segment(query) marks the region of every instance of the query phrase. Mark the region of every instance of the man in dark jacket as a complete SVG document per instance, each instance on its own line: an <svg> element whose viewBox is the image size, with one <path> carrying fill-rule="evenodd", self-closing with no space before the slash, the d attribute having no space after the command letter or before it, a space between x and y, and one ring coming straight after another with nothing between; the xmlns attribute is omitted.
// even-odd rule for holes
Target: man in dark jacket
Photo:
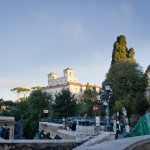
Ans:
<svg viewBox="0 0 150 150"><path fill-rule="evenodd" d="M3 139L4 138L4 134L6 130L7 124L4 124L1 131L0 135Z"/></svg>
<svg viewBox="0 0 150 150"><path fill-rule="evenodd" d="M117 121L116 128L116 135L115 139L118 139L118 135L120 131L120 126L119 121Z"/></svg>
<svg viewBox="0 0 150 150"><path fill-rule="evenodd" d="M4 133L4 139L8 140L9 138L9 134L10 130L11 129L7 128Z"/></svg>

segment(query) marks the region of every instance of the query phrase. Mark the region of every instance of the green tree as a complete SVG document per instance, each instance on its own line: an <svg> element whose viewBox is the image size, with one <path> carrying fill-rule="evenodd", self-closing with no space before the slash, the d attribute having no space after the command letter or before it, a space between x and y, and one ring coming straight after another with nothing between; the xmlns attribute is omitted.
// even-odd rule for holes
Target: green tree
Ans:
<svg viewBox="0 0 150 150"><path fill-rule="evenodd" d="M22 101L21 105L19 106L24 110L29 110L25 112L22 111L23 118L24 122L24 136L31 139L34 137L36 130L37 132L38 127L38 123L41 117L42 118L44 115L43 110L46 109L48 109L50 111L49 109L51 104L53 100L51 95L49 93L43 92L41 91L43 90L33 90L27 100ZM23 108L26 107L25 109Z"/></svg>
<svg viewBox="0 0 150 150"><path fill-rule="evenodd" d="M150 65L149 65L146 70L145 75L147 75L148 79L148 86L150 86ZM149 100L149 97L148 98Z"/></svg>
<svg viewBox="0 0 150 150"><path fill-rule="evenodd" d="M135 53L133 48L130 48L127 53L127 60L132 63L136 63L136 59L135 61L134 56Z"/></svg>
<svg viewBox="0 0 150 150"><path fill-rule="evenodd" d="M143 73L142 69L139 65L135 63L131 63L127 61L118 61L118 62L112 65L111 66L107 75L107 81L108 79L111 83L111 87L113 91L113 95L114 101L125 101L129 104L128 100L130 100L130 104L131 105L126 105L132 107L135 100L137 103L135 104L140 104L138 103L140 100L142 96L144 99L144 94L145 88L146 88L148 83L148 79L146 75ZM140 111L142 112L141 113L145 111L147 109L146 106L144 110L144 108L138 112L140 115ZM134 109L129 108L132 112L133 113L137 113ZM140 97L137 95L141 95ZM135 98L136 96L136 100Z"/></svg>
<svg viewBox="0 0 150 150"><path fill-rule="evenodd" d="M0 115L3 116L8 116L15 117L15 119L16 121L20 119L20 112L18 108L18 104L16 102L10 101L12 100L6 101L2 100L0 103L1 108L0 109Z"/></svg>
<svg viewBox="0 0 150 150"><path fill-rule="evenodd" d="M141 115L145 114L146 110L148 110L149 106L148 102L145 97L144 98L142 94L136 94L136 95L133 100L133 106L132 104L133 108L133 109L136 115L137 113L139 116L143 116Z"/></svg>
<svg viewBox="0 0 150 150"><path fill-rule="evenodd" d="M149 64L146 70L146 73L149 73L150 71L150 66Z"/></svg>
<svg viewBox="0 0 150 150"><path fill-rule="evenodd" d="M91 117L94 115L93 108L93 106L97 103L97 99L98 91L97 93L96 88L95 86L91 88L90 87L89 83L87 83L86 88L82 97L82 99L81 104L82 108L80 112L80 115L84 115L86 114Z"/></svg>
<svg viewBox="0 0 150 150"><path fill-rule="evenodd" d="M62 89L61 92L55 95L55 100L53 106L53 116L56 118L64 118L66 119L68 117L72 117L77 115L77 98L76 100L75 95L72 94L69 90L70 89Z"/></svg>
<svg viewBox="0 0 150 150"><path fill-rule="evenodd" d="M113 52L112 57L112 64L113 64L117 61L123 60L126 61L127 57L127 53L126 55L127 52L126 39L124 35L121 35L117 37L117 40L114 44Z"/></svg>
<svg viewBox="0 0 150 150"><path fill-rule="evenodd" d="M137 62L136 61L134 58L134 55L135 53L133 48L131 48L128 50L127 46L126 37L123 35L119 35L121 36L118 36L116 41L115 42L113 47L112 60L111 64L113 64L118 61L129 61L133 63Z"/></svg>
<svg viewBox="0 0 150 150"><path fill-rule="evenodd" d="M19 100L20 93L21 95L22 93L25 99L26 95L30 90L31 89L20 87L16 87L10 90L14 92L17 94L17 100Z"/></svg>

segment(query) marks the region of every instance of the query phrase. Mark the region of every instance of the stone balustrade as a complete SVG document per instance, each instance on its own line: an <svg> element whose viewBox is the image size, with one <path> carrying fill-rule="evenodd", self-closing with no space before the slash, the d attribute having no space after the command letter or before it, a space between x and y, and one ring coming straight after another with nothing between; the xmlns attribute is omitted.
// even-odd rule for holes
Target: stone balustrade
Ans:
<svg viewBox="0 0 150 150"><path fill-rule="evenodd" d="M73 150L71 149L78 150L87 150L130 150L149 150L150 144L150 135L127 138L115 140L109 140L109 138L108 134L101 134L99 138L98 136L94 137L97 139L91 138L87 141L85 139L83 140L16 140L10 139L12 140L6 140L0 139L0 150L44 150L48 149L55 150Z"/></svg>
<svg viewBox="0 0 150 150"><path fill-rule="evenodd" d="M80 145L85 141L81 140L6 140L0 139L0 150L49 150L47 149L54 150L71 150L76 147Z"/></svg>
<svg viewBox="0 0 150 150"><path fill-rule="evenodd" d="M95 141L97 142L92 142L95 144L91 144L91 142L87 141L87 142L80 146L75 148L74 150L83 150L83 146L84 146L84 150L149 150L150 148L150 135L145 135L147 136L140 136L127 138L114 140L110 140L102 142L99 140Z"/></svg>

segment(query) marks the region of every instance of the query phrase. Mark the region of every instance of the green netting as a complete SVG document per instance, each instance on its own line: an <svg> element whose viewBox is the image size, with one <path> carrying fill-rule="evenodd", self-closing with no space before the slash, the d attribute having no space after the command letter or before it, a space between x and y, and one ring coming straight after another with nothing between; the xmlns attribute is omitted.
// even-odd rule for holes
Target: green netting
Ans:
<svg viewBox="0 0 150 150"><path fill-rule="evenodd" d="M143 115L139 120L131 132L125 135L124 137L131 137L145 135L150 135L150 113L146 113L148 114Z"/></svg>

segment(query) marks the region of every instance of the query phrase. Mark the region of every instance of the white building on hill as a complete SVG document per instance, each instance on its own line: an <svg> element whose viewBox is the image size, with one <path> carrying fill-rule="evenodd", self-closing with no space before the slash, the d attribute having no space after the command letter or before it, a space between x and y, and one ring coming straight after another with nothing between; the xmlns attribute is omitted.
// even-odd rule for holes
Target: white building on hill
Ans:
<svg viewBox="0 0 150 150"><path fill-rule="evenodd" d="M67 89L68 88L72 93L76 95L76 97L80 98L81 96L84 92L86 88L86 84L79 83L77 78L74 76L74 72L73 69L69 68L68 68L64 70L63 71L63 77L57 78L57 75L56 74L51 72L52 73L48 74L48 86L43 88L43 91L50 93L53 95L56 93L59 93L63 88ZM90 85L91 88L96 87L97 92L99 92L100 86L92 85Z"/></svg>

